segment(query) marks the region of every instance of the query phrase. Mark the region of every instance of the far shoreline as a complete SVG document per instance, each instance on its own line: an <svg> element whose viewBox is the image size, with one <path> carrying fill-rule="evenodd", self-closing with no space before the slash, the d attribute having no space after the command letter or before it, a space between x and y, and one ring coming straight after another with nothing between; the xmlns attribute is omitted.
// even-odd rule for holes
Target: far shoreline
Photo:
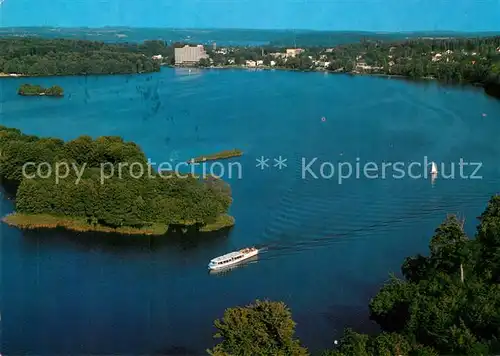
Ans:
<svg viewBox="0 0 500 356"><path fill-rule="evenodd" d="M14 73L6 73L0 72L0 78L13 78L26 77L26 75Z"/></svg>
<svg viewBox="0 0 500 356"><path fill-rule="evenodd" d="M390 79L401 79L411 83L424 82L434 82L440 85L458 87L471 87L482 88L485 95L498 99L500 99L500 95L496 95L493 91L487 91L482 83L472 83L466 82L462 83L456 82L444 82L432 77L424 77L414 78L402 75L394 74L375 73L351 71L352 72L337 71L333 71L322 68L318 69L314 68L307 70L295 68L288 68L272 66L265 66L251 67L243 65L233 65L205 67L193 66L183 66L168 64L162 64L159 71L136 73L97 74L51 75L42 76L18 74L14 76L9 73L0 73L0 79L10 78L14 79L19 78L51 78L55 77L59 78L64 77L113 76L131 76L161 73L161 68L165 67L173 69L218 70L227 70L231 69L251 71L281 71L307 73L325 73L335 75L366 76Z"/></svg>
<svg viewBox="0 0 500 356"><path fill-rule="evenodd" d="M162 72L160 71L143 72L137 73L107 73L85 74L72 74L50 75L31 75L11 73L0 73L0 80L5 79L17 79L21 78L25 79L38 78L53 78L76 77L83 77L96 76L100 77L109 76L125 76L144 75L158 73ZM15 74L17 75L10 75Z"/></svg>

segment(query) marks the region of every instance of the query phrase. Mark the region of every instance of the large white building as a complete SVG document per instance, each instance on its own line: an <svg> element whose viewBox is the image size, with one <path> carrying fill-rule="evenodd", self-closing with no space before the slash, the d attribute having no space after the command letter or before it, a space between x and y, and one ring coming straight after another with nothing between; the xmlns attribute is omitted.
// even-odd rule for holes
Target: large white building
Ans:
<svg viewBox="0 0 500 356"><path fill-rule="evenodd" d="M305 49L298 48L295 48L291 49L286 49L286 57L295 57L305 51L303 50Z"/></svg>
<svg viewBox="0 0 500 356"><path fill-rule="evenodd" d="M195 46L186 45L180 48L175 48L175 65L193 65L198 63L202 59L208 59L209 57L204 49L203 45L199 45Z"/></svg>

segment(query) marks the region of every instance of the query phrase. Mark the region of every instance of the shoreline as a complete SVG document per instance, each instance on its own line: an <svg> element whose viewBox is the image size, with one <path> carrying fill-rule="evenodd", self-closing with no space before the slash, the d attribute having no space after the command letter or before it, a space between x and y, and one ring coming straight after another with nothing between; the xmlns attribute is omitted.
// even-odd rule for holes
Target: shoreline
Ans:
<svg viewBox="0 0 500 356"><path fill-rule="evenodd" d="M46 97L50 97L61 98L65 96L63 95L54 95L48 94L44 92L45 93L28 94L22 93L18 93L19 96L30 97L34 97L38 96L38 97L42 96Z"/></svg>
<svg viewBox="0 0 500 356"><path fill-rule="evenodd" d="M50 75L30 75L20 74L12 75L13 73L0 73L0 79L9 78L49 78L58 77L56 78L65 77L75 77L98 76L107 76L130 75L143 75L155 73L160 73L161 67L159 71L152 71L136 73L110 73L88 74L72 74Z"/></svg>
<svg viewBox="0 0 500 356"><path fill-rule="evenodd" d="M44 75L46 76L17 74L13 73L0 73L0 79L9 78L40 78L63 77L107 76L130 75L140 75L160 73L162 67L185 69L210 70L217 70L234 69L252 71L283 71L309 73L313 72L318 73L339 74L358 76L370 76L390 79L393 78L402 79L409 82L428 81L434 81L439 84L454 86L464 86L479 87L483 88L484 94L500 100L500 95L497 95L497 90L486 90L485 85L481 83L463 82L453 82L449 83L441 81L433 77L422 77L414 78L402 75L394 74L375 73L351 71L352 72L338 71L332 71L325 68L314 68L306 70L302 69L271 66L266 66L250 67L243 65L209 66L211 67L187 66L183 66L167 64L160 64L160 71L155 71L136 73L122 73L78 74ZM500 84L489 84L489 87L496 86L500 88Z"/></svg>
<svg viewBox="0 0 500 356"><path fill-rule="evenodd" d="M13 78L26 77L26 76L22 74L12 73L6 73L0 72L0 78Z"/></svg>
<svg viewBox="0 0 500 356"><path fill-rule="evenodd" d="M367 76L391 79L391 78L404 80L415 83L418 82L435 82L441 85L444 85L458 87L460 86L465 87L478 87L483 88L483 93L496 99L500 99L500 94L496 94L500 89L500 84L489 84L466 82L444 82L434 77L428 76L415 78L397 74L374 73L353 71L349 72L341 71L333 71L323 68L319 69L315 68L307 70L291 68L263 66L255 67L249 67L241 65L216 66L208 67L195 67L167 65L165 66L172 68L194 69L205 70L234 69L254 71L274 71L274 70L295 72L312 73L310 72L321 73L326 73L336 75ZM491 89L493 86L499 89ZM488 90L486 89L487 85L490 89Z"/></svg>
<svg viewBox="0 0 500 356"><path fill-rule="evenodd" d="M164 65L164 67L173 68L207 70L216 69L214 70L225 69L235 69L257 71L261 70L265 71L269 70L272 71L276 70L281 71L285 71L309 73L313 72L316 73L324 73L342 75L371 76L376 77L405 79L409 81L418 81L422 80L431 81L436 81L439 83L447 84L444 82L440 82L437 78L429 76L414 78L398 74L392 74L376 73L352 71L348 72L344 71L334 71L323 68L314 68L306 70L302 69L271 66L266 66L250 67L242 65L213 66L209 67L183 66L171 65ZM477 84L466 82L461 83L450 83L453 85L470 85L475 86Z"/></svg>
<svg viewBox="0 0 500 356"><path fill-rule="evenodd" d="M161 236L167 234L169 230L169 225L156 223L144 228L124 227L114 228L101 225L91 225L86 222L84 218L60 217L47 214L35 214L33 215L13 212L3 217L1 221L10 226L25 230L53 229L62 228L71 231L83 233L90 232L112 233L121 235L152 236ZM215 222L201 227L198 232L203 233L214 232L233 227L235 223L234 217L224 214L219 216ZM186 229L194 225L189 223L180 224Z"/></svg>

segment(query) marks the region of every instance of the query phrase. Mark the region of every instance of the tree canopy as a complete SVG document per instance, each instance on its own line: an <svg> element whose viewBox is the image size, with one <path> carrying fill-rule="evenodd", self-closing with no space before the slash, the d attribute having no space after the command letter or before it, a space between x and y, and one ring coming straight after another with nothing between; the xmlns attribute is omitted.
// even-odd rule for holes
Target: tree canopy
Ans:
<svg viewBox="0 0 500 356"><path fill-rule="evenodd" d="M219 179L201 180L191 176L170 175L166 177L151 169L143 152L135 143L125 142L119 137L107 136L94 139L85 135L67 142L52 138L41 138L24 134L16 129L0 127L0 179L15 182L18 187L16 194L16 213L32 215L46 214L57 216L83 219L89 223L113 227L142 227L157 224L167 224L192 225L200 228L213 223L226 214L232 201L230 189ZM48 169L54 171L59 167L63 177L56 182L54 175L47 177ZM44 162L48 163L38 171L36 165ZM23 173L23 165L28 162L33 162L32 166L27 166ZM74 166L83 172L79 178ZM70 169L60 168L65 164ZM109 178L103 180L104 175Z"/></svg>
<svg viewBox="0 0 500 356"><path fill-rule="evenodd" d="M223 340L210 351L209 355L220 356L238 355L245 356L265 355L282 356L297 356L308 355L307 350L301 346L298 340L294 338L295 324L291 317L291 312L283 302L262 301L257 300L256 302L244 307L230 308L226 310L222 319L214 321L218 331L215 337Z"/></svg>
<svg viewBox="0 0 500 356"><path fill-rule="evenodd" d="M392 278L370 302L371 318L379 324L384 332L396 335L409 345L408 352L401 355L488 355L500 352L500 286L499 282L500 262L500 196L493 196L481 217L475 239L468 239L463 230L463 222L455 216L450 216L437 228L429 246L429 256L419 255L407 258L402 265L403 279ZM369 350L380 336L373 337L361 336L347 330L340 346L332 355L346 355L349 348L360 347ZM360 340L368 340L361 346ZM371 355L380 354L369 351Z"/></svg>
<svg viewBox="0 0 500 356"><path fill-rule="evenodd" d="M0 72L21 74L35 76L74 75L103 74L131 74L135 73L160 71L160 64L150 57L158 53L154 51L166 52L166 44L161 41L147 41L141 44L116 44L84 40L58 39L28 38L19 38L0 38Z"/></svg>

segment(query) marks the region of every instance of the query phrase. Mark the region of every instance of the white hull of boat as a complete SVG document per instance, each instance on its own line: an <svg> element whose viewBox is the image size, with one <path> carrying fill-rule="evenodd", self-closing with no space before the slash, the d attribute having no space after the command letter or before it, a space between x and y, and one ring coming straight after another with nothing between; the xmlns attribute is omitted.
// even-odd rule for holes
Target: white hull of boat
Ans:
<svg viewBox="0 0 500 356"><path fill-rule="evenodd" d="M208 270L209 274L214 275L225 274L230 272L236 269L244 268L248 266L250 264L254 262L258 261L258 255L255 255L255 256L248 258L241 262L220 268L214 269L210 269Z"/></svg>
<svg viewBox="0 0 500 356"><path fill-rule="evenodd" d="M245 253L243 253L241 257L237 259L231 259L226 262L219 264L212 264L212 262L207 266L211 270L215 270L224 269L230 266L232 266L243 262L257 255L258 255L259 251L260 250L256 249Z"/></svg>

